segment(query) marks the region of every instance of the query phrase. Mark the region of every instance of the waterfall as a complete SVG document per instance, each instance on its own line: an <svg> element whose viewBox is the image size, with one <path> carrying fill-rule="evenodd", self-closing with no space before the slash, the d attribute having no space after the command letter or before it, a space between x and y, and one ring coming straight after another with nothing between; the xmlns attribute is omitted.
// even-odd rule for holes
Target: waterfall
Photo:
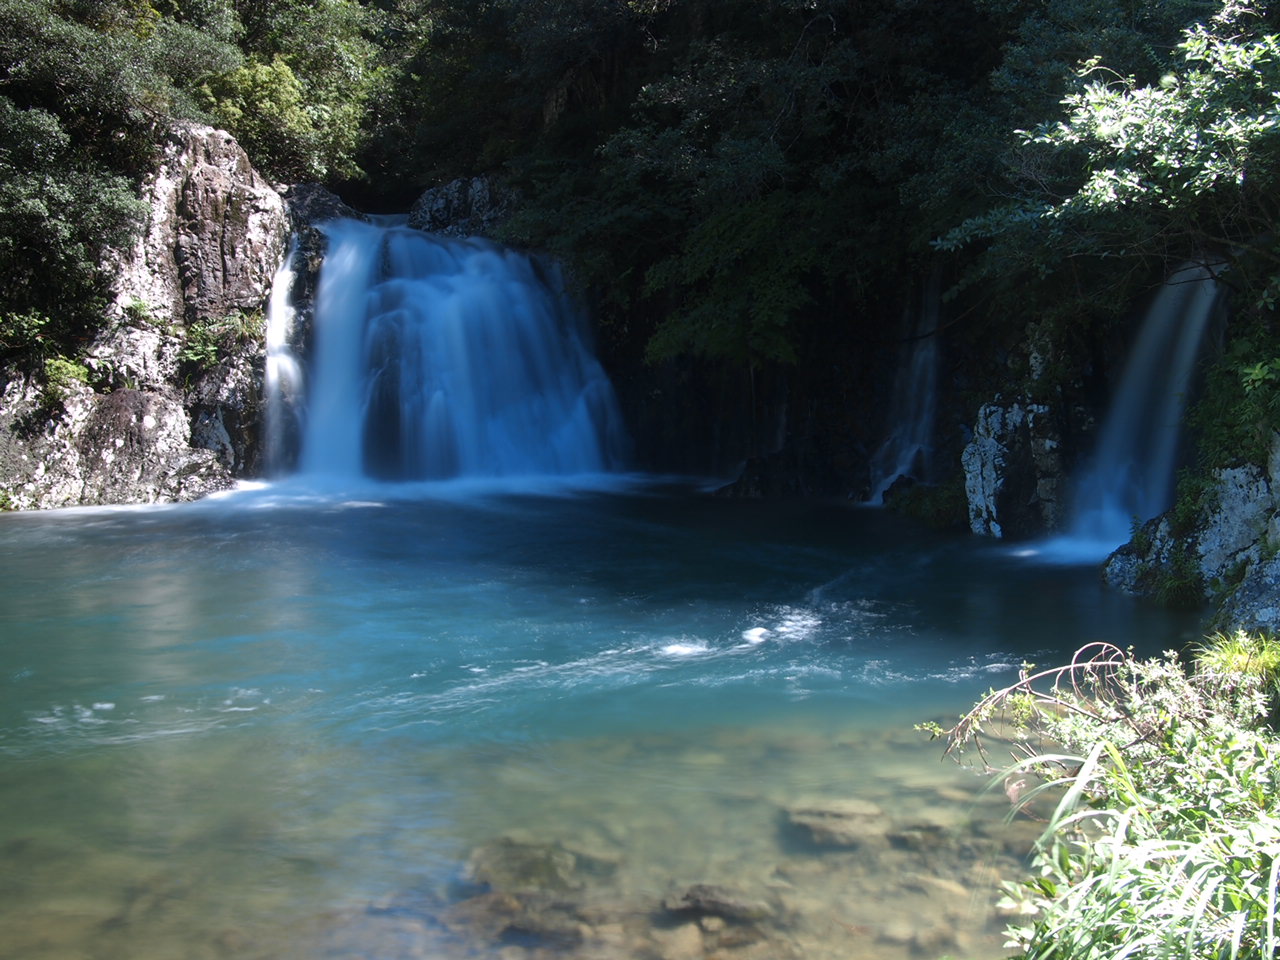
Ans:
<svg viewBox="0 0 1280 960"><path fill-rule="evenodd" d="M939 307L938 284L935 278L926 288L917 311L908 310L903 322L912 339L904 349L892 389L888 416L889 432L872 459L869 467L872 486L867 504L880 504L889 488L902 476L922 481L928 480L936 407Z"/></svg>
<svg viewBox="0 0 1280 960"><path fill-rule="evenodd" d="M402 225L338 219L321 226L329 244L317 285L311 358L306 372L307 402L300 433L299 471L313 477L401 480L599 473L621 466L626 439L611 384L588 346L580 316L573 310L556 269L522 254L476 239L461 241L434 236Z"/></svg>
<svg viewBox="0 0 1280 960"><path fill-rule="evenodd" d="M295 320L295 313L290 296L295 279L294 260L298 248L295 240L290 243L284 259L274 278L267 312L265 385L267 401L266 424L266 467L269 475L278 475L284 470L283 451L296 447L301 426L299 409L303 394L302 369L290 346L289 340Z"/></svg>
<svg viewBox="0 0 1280 960"><path fill-rule="evenodd" d="M1217 307L1219 289L1210 271L1203 266L1187 265L1174 272L1158 291L1145 315L1099 437L1098 448L1077 481L1070 523L1064 535L1050 542L1048 553L1064 559L1097 560L1129 540L1134 523L1148 520L1170 507L1185 400L1204 332Z"/></svg>

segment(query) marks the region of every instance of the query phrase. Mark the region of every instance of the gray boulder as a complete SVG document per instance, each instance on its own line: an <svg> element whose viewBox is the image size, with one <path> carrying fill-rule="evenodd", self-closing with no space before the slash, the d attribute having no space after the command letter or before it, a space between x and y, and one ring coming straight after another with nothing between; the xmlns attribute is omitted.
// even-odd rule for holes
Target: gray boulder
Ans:
<svg viewBox="0 0 1280 960"><path fill-rule="evenodd" d="M977 534L996 538L1030 536L1052 529L1061 521L1065 508L1066 468L1064 462L1062 432L1055 412L1044 403L999 400L983 405L978 412L971 440L961 452L970 529Z"/></svg>
<svg viewBox="0 0 1280 960"><path fill-rule="evenodd" d="M1132 540L1109 557L1103 573L1108 583L1124 592L1189 602L1210 602L1218 606L1217 622L1224 626L1272 632L1280 632L1280 435L1273 436L1267 465L1247 465L1217 470L1200 497L1200 508L1190 519L1170 512L1145 523Z"/></svg>
<svg viewBox="0 0 1280 960"><path fill-rule="evenodd" d="M518 198L514 193L493 183L488 177L461 178L425 191L413 205L409 215L409 225L428 232L463 238L475 236L492 238L496 231L513 211Z"/></svg>

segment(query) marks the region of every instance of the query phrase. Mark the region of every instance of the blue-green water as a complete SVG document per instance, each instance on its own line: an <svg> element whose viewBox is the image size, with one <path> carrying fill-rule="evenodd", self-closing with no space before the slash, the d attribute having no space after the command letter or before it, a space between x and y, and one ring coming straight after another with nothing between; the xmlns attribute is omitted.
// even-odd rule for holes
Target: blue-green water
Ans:
<svg viewBox="0 0 1280 960"><path fill-rule="evenodd" d="M827 503L767 504L713 499L674 489L508 492L445 485L321 495L283 486L185 506L0 515L0 958L55 958L502 957L876 957L1000 955L995 879L1015 873L1027 830L1001 833L1002 805L910 728L917 720L954 715L1028 659L1045 664L1094 639L1161 649L1196 637L1196 624L1102 590L1095 569L1030 565L987 543L935 536L878 511ZM467 921L484 884L466 883L472 852L501 838L530 848L569 851L580 869L555 917L573 917L569 933ZM811 800L876 803L901 836L874 854L802 842L786 811ZM660 906L670 890L698 881L724 885L776 908L768 924L692 923Z"/></svg>

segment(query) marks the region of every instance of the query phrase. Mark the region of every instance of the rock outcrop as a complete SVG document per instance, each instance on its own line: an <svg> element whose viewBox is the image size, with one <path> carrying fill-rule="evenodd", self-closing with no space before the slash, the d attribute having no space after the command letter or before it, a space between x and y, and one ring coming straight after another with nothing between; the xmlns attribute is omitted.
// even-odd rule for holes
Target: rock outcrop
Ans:
<svg viewBox="0 0 1280 960"><path fill-rule="evenodd" d="M1087 359L1073 354L1069 348L1055 342L1052 324L1034 322L1026 327L1021 347L1003 361L1000 378L1017 385L1013 392L997 395L978 409L961 457L970 529L977 535L999 538L1027 538L1055 530L1066 520L1071 472L1096 425L1086 383L1092 375Z"/></svg>
<svg viewBox="0 0 1280 960"><path fill-rule="evenodd" d="M1191 604L1209 601L1218 607L1217 621L1227 626L1280 633L1280 434L1275 434L1265 466L1249 465L1217 470L1198 499L1198 509L1191 511L1186 505L1147 522L1128 543L1109 558L1105 568L1106 581L1124 592Z"/></svg>
<svg viewBox="0 0 1280 960"><path fill-rule="evenodd" d="M59 396L52 400L47 387L16 375L5 383L0 398L0 468L6 477L5 506L12 508L48 508L86 504L143 503L190 500L229 485L231 474L214 452L192 447L188 414L180 401L168 394L125 388L102 394L79 382L59 388Z"/></svg>
<svg viewBox="0 0 1280 960"><path fill-rule="evenodd" d="M151 206L148 227L133 249L110 254L106 267L114 274L113 301L95 338L77 358L64 358L59 378L11 369L0 372L4 401L0 411L0 462L10 507L45 508L80 504L155 502L193 499L259 470L263 380L262 315L286 242L288 226L283 199L251 166L245 153L226 132L186 123L169 131L156 173L143 185L142 198Z"/></svg>
<svg viewBox="0 0 1280 960"><path fill-rule="evenodd" d="M409 225L428 232L463 238L473 236L492 237L497 229L511 214L517 201L515 194L482 177L461 178L425 191L413 205L409 215Z"/></svg>
<svg viewBox="0 0 1280 960"><path fill-rule="evenodd" d="M128 317L131 308L143 303L149 315L162 324L187 324L263 307L287 240L283 198L253 169L245 152L226 131L185 123L170 130L157 171L147 182L141 194L151 207L148 230L132 250L119 253L115 297L118 316Z"/></svg>
<svg viewBox="0 0 1280 960"><path fill-rule="evenodd" d="M971 441L964 448L962 456L970 529L976 534L998 538L1031 536L1055 528L1065 515L1066 466L1063 457L1064 443L1060 419L1049 405L1018 400L1008 402L999 400L983 405L978 412Z"/></svg>

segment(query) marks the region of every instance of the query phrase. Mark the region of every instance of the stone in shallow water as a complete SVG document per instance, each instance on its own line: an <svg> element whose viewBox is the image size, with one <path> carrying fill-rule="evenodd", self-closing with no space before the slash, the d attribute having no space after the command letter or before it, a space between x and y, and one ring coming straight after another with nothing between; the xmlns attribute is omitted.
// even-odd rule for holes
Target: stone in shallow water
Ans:
<svg viewBox="0 0 1280 960"><path fill-rule="evenodd" d="M687 923L670 930L653 930L653 937L658 945L662 960L700 960L704 955L703 935L698 925L694 923Z"/></svg>
<svg viewBox="0 0 1280 960"><path fill-rule="evenodd" d="M786 807L785 812L790 824L806 831L818 846L872 848L885 846L889 822L882 809L874 803L854 798L824 798L799 802Z"/></svg>
<svg viewBox="0 0 1280 960"><path fill-rule="evenodd" d="M564 891L580 889L583 884L576 874L578 864L577 857L557 844L519 841L504 837L484 844L472 852L463 870L463 881L476 887L509 893L549 891Z"/></svg>
<svg viewBox="0 0 1280 960"><path fill-rule="evenodd" d="M711 884L694 884L669 895L663 901L663 908L671 913L711 916L742 922L754 922L769 919L774 911L766 901L754 899L727 888Z"/></svg>
<svg viewBox="0 0 1280 960"><path fill-rule="evenodd" d="M578 945L584 937L584 928L573 902L535 894L518 896L505 893L485 893L456 903L441 912L437 918L446 929L465 940L495 943L514 940L537 946L569 947Z"/></svg>

